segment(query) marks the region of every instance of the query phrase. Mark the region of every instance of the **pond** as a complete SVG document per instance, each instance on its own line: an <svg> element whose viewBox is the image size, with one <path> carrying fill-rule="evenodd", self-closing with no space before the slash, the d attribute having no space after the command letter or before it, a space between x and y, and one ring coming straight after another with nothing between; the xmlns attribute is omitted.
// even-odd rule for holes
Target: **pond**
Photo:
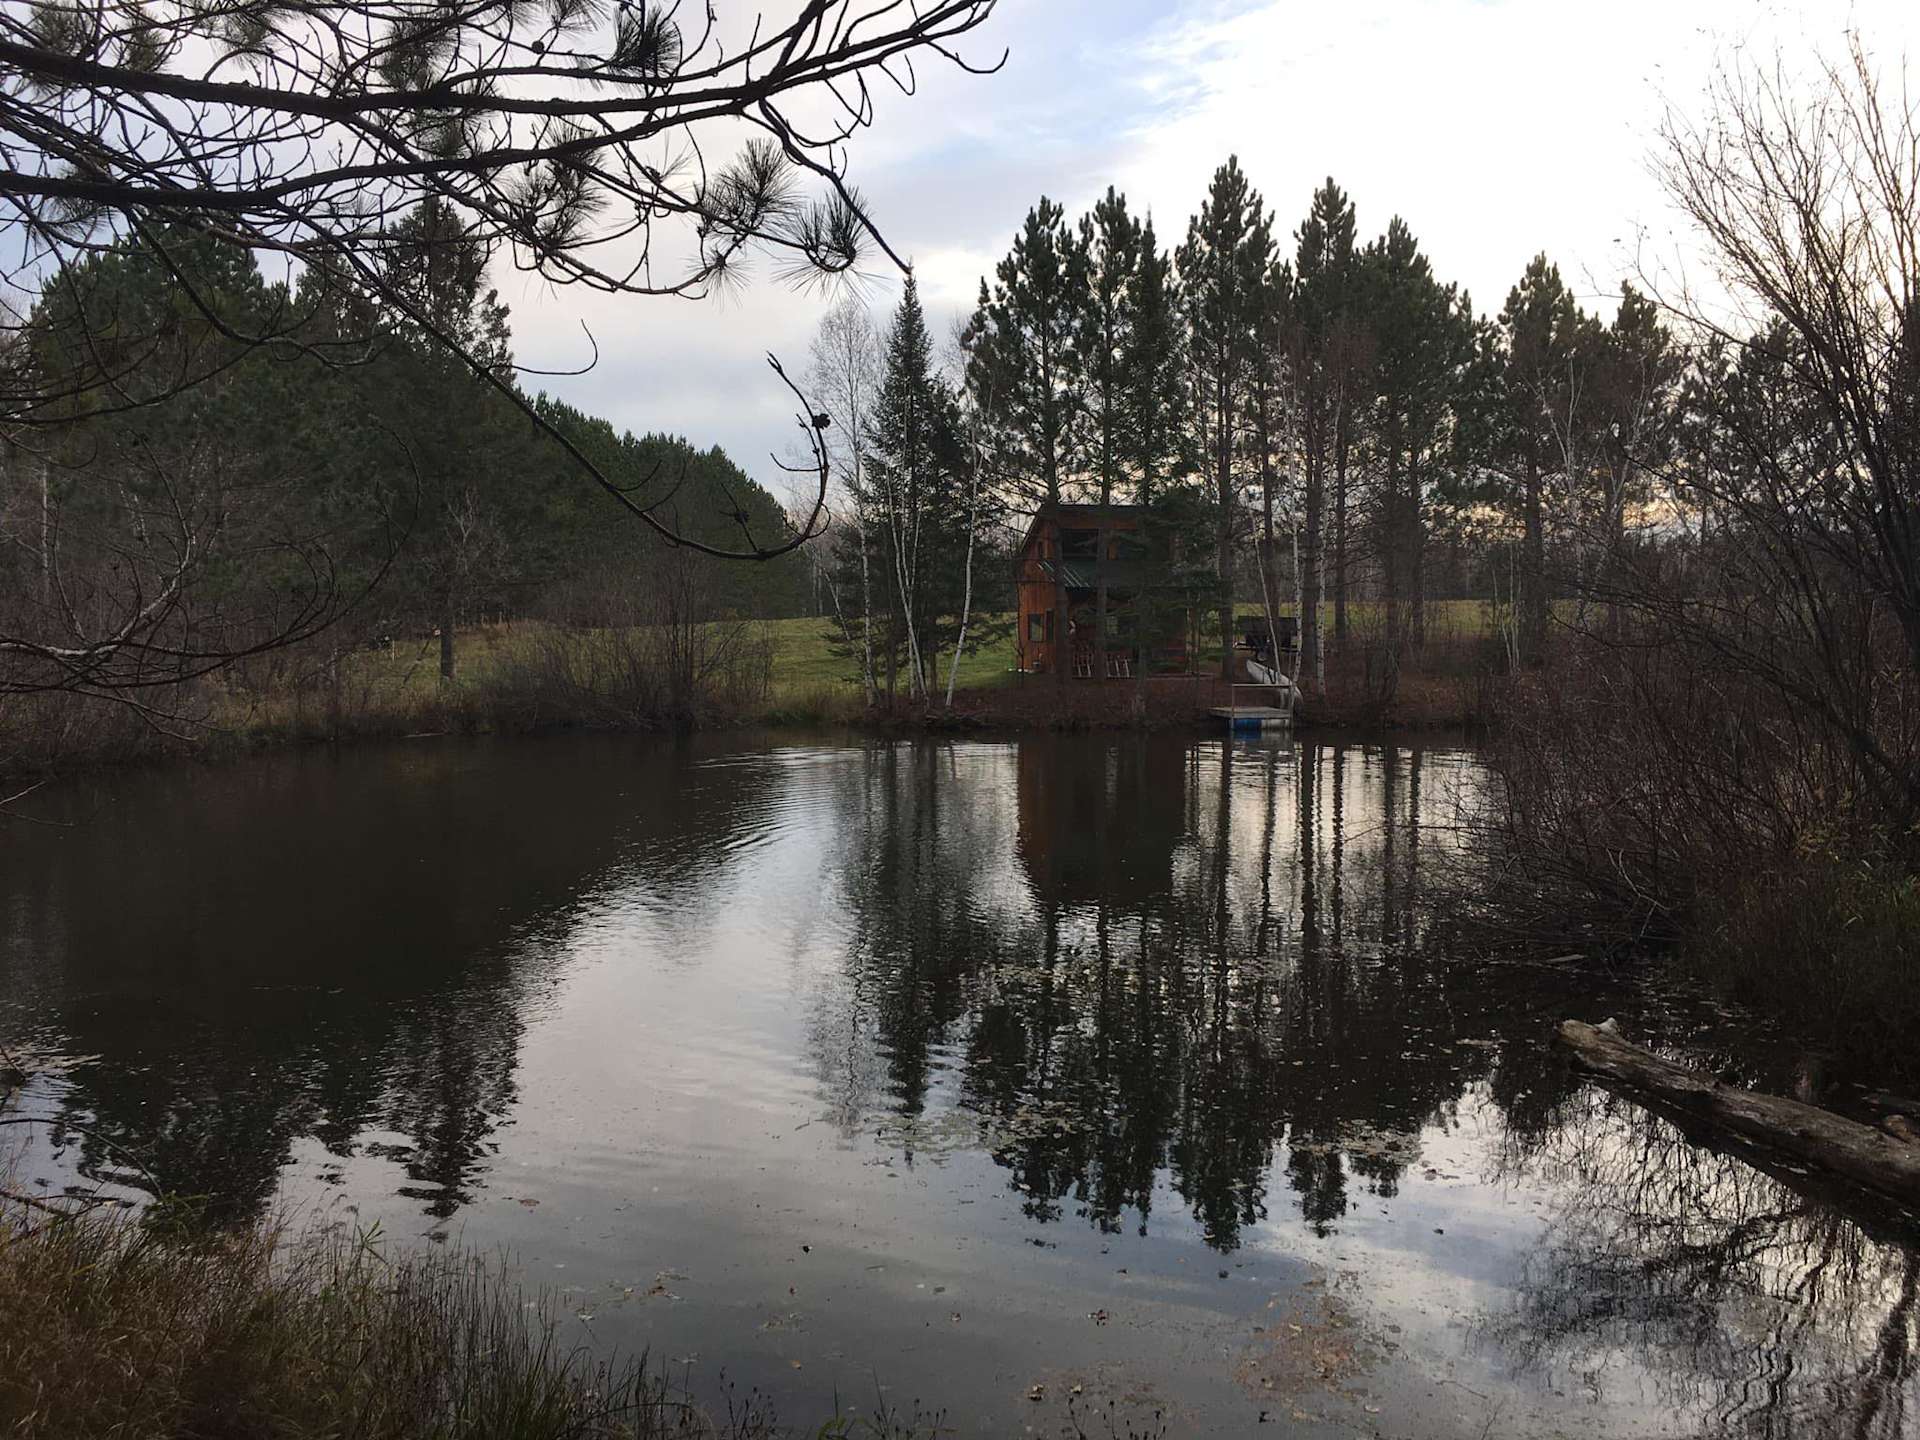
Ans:
<svg viewBox="0 0 1920 1440"><path fill-rule="evenodd" d="M1488 782L1469 749L1350 741L1038 736L1004 742L733 737L412 743L129 773L42 790L0 834L0 1042L32 1058L23 1182L168 1189L233 1220L281 1209L410 1243L497 1248L560 1303L570 1341L653 1356L711 1406L756 1390L794 1422L917 1405L959 1434L1635 1435L1903 1435L1920 1427L1920 1249L1905 1217L1838 1213L1789 1172L1763 1173L1572 1077L1548 1046L1558 1019L1616 1014L1635 1033L1742 1082L1787 1088L1794 1047L1736 1016L1560 966L1491 964L1446 940L1471 866L1454 824Z"/></svg>

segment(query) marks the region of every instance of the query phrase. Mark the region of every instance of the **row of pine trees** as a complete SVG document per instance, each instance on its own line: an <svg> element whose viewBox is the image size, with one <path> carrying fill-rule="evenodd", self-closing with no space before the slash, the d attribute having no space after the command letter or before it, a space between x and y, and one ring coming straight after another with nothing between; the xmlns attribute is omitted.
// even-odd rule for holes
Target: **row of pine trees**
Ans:
<svg viewBox="0 0 1920 1440"><path fill-rule="evenodd" d="M937 356L912 283L884 336L855 304L834 310L814 347L814 380L835 422L834 455L850 518L832 563L843 633L862 656L867 686L926 693L937 681L936 656L958 645L985 528L1003 535L1045 502L1155 503L1177 494L1206 507L1216 587L1209 603L1224 634L1237 599L1281 597L1300 608L1304 673L1322 678L1327 645L1349 639L1362 590L1378 603L1390 654L1425 643L1430 546L1471 540L1482 560L1479 585L1511 600L1508 644L1517 657L1540 655L1550 599L1577 582L1599 589L1678 430L1682 357L1649 301L1628 285L1611 323L1586 312L1544 255L1527 266L1497 315L1480 315L1463 287L1440 280L1410 226L1396 215L1372 241L1360 240L1354 202L1329 178L1288 237L1235 158L1227 160L1174 247L1114 189L1075 222L1050 198L1032 208L947 356Z"/></svg>

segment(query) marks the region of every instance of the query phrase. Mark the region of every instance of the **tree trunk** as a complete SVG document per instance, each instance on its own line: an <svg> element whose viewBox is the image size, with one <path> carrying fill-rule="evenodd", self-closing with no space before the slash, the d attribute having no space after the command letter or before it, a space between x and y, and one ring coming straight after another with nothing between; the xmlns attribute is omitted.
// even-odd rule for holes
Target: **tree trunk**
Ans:
<svg viewBox="0 0 1920 1440"><path fill-rule="evenodd" d="M40 484L40 529L41 533L40 554L42 604L50 607L53 601L54 531L50 490L50 465L44 457L38 461Z"/></svg>
<svg viewBox="0 0 1920 1440"><path fill-rule="evenodd" d="M1350 445L1349 426L1343 417L1336 443L1334 505L1333 585L1334 635L1336 642L1344 642L1349 634L1348 595L1348 481L1347 471Z"/></svg>
<svg viewBox="0 0 1920 1440"><path fill-rule="evenodd" d="M974 556L979 506L979 443L976 435L974 450L974 464L969 499L966 555L964 565L963 595L960 622L948 671L945 701L945 708L950 711L953 703L959 663L964 652L970 620L973 591Z"/></svg>
<svg viewBox="0 0 1920 1440"><path fill-rule="evenodd" d="M1096 558L1095 562L1096 596L1095 634L1093 644L1093 677L1103 681L1107 674L1108 594L1108 582L1106 574L1106 562L1108 533L1104 519L1096 530Z"/></svg>
<svg viewBox="0 0 1920 1440"><path fill-rule="evenodd" d="M1623 633L1623 610L1620 600L1624 566L1624 517L1626 474L1616 474L1608 504L1608 530L1606 538L1607 549L1604 568L1608 635L1611 642L1619 644Z"/></svg>
<svg viewBox="0 0 1920 1440"><path fill-rule="evenodd" d="M1427 636L1425 550L1425 520L1418 469L1410 456L1404 525L1407 557L1408 580L1411 592L1411 644L1414 649L1424 648Z"/></svg>
<svg viewBox="0 0 1920 1440"><path fill-rule="evenodd" d="M889 712L893 709L897 694L898 650L899 642L897 613L890 609L888 616L885 662L886 668L886 690Z"/></svg>
<svg viewBox="0 0 1920 1440"><path fill-rule="evenodd" d="M1070 674L1070 606L1067 588L1059 567L1064 563L1059 556L1059 532L1056 526L1055 539L1055 626L1053 650L1055 675L1064 681Z"/></svg>
<svg viewBox="0 0 1920 1440"><path fill-rule="evenodd" d="M1920 1204L1920 1149L1828 1111L1790 1099L1734 1088L1661 1058L1601 1028L1569 1020L1560 1027L1557 1041L1571 1052L1576 1066L1669 1110L1808 1161L1864 1187L1910 1205Z"/></svg>
<svg viewBox="0 0 1920 1440"><path fill-rule="evenodd" d="M1524 555L1522 569L1522 647L1525 661L1536 665L1542 662L1547 623L1547 602L1544 552L1543 481L1537 460L1529 458L1524 506Z"/></svg>
<svg viewBox="0 0 1920 1440"><path fill-rule="evenodd" d="M872 636L874 622L868 534L863 510L864 502L856 501L855 516L856 534L860 552L861 570L862 676L866 705L871 710L877 699ZM856 457L855 496L862 494L860 464Z"/></svg>
<svg viewBox="0 0 1920 1440"><path fill-rule="evenodd" d="M1216 443L1216 479L1220 512L1216 568L1220 583L1219 628L1222 649L1221 676L1230 683L1235 679L1233 640L1234 601L1231 545L1233 526L1233 492L1231 461L1233 428L1230 397L1223 383L1216 394L1219 432Z"/></svg>
<svg viewBox="0 0 1920 1440"><path fill-rule="evenodd" d="M1396 445L1389 444L1386 480L1382 500L1382 531L1380 548L1385 609L1386 646L1390 664L1397 666L1402 628L1402 600L1400 538L1399 452Z"/></svg>
<svg viewBox="0 0 1920 1440"><path fill-rule="evenodd" d="M1324 652L1321 628L1321 606L1323 590L1325 485L1325 464L1317 443L1310 443L1306 463L1306 472L1301 590L1301 674L1314 677L1317 688L1324 690Z"/></svg>
<svg viewBox="0 0 1920 1440"><path fill-rule="evenodd" d="M443 598L439 640L440 639L439 677L442 684L449 684L454 680L456 665L455 638L455 606L450 592Z"/></svg>

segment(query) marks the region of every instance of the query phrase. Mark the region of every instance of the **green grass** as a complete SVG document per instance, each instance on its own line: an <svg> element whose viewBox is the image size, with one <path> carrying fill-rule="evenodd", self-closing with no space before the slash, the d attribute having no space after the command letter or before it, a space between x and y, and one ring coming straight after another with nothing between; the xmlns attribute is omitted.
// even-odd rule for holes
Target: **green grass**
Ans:
<svg viewBox="0 0 1920 1440"><path fill-rule="evenodd" d="M776 704L826 690L844 689L857 694L860 682L860 657L834 654L838 634L831 620L812 617L765 622L773 645L773 686ZM971 639L959 667L959 685L964 688L986 688L1007 683L1018 660L1008 616L986 616L969 632L976 639L984 628L994 633L984 646ZM939 679L943 687L950 652L944 650L939 657ZM877 677L884 684L884 672Z"/></svg>
<svg viewBox="0 0 1920 1440"><path fill-rule="evenodd" d="M860 677L859 657L836 654L837 632L831 619L800 616L753 623L771 645L775 703L803 694L842 687L857 691ZM352 657L350 683L430 699L439 689L437 641L410 641ZM500 626L479 627L460 633L458 648L458 672L461 682L483 688L541 631L539 622L524 621ZM970 689L1005 683L1017 660L1007 616L988 616L972 633L998 625L997 633L984 645L970 642L960 666L959 684ZM943 651L939 658L942 685L950 652Z"/></svg>
<svg viewBox="0 0 1920 1440"><path fill-rule="evenodd" d="M777 700L783 701L836 687L858 690L859 659L833 654L834 624L828 619L802 618L767 622L774 649L774 689ZM962 688L987 688L1008 683L1018 658L1009 615L993 615L984 621L997 632L986 646L971 644L960 665L959 684ZM1488 604L1479 600L1436 600L1427 604L1427 623L1430 639L1476 641L1493 634L1494 621ZM1385 606L1369 600L1349 605L1349 622L1356 641L1385 626ZM1237 615L1262 615L1263 607L1256 603L1236 605ZM1331 637L1334 615L1332 603L1323 605L1323 625ZM941 654L942 684L947 655ZM1294 613L1290 602L1281 613Z"/></svg>
<svg viewBox="0 0 1920 1440"><path fill-rule="evenodd" d="M540 652L553 632L537 619L473 627L457 636L457 685L440 685L440 641L430 636L342 656L338 700L324 684L294 684L283 667L252 674L242 666L204 687L203 711L187 721L242 745L352 735L401 735L577 724L622 724L620 708L542 686ZM835 654L835 625L822 615L749 622L749 642L766 644L771 678L762 699L718 698L705 722L775 722L779 724L826 724L860 719L860 665L855 656ZM986 614L970 627L970 645L960 664L961 689L989 689L1011 683L1017 658L1010 615ZM1472 643L1492 634L1494 615L1483 601L1429 601L1427 609L1427 638L1436 643ZM1329 660L1365 655L1384 631L1384 607L1375 601L1358 601L1349 608L1351 639L1330 649ZM1217 640L1205 636L1191 661L1204 673L1217 664ZM623 632L575 632L574 643L591 648L595 637ZM945 691L947 653L940 653L936 688ZM1241 614L1261 614L1259 605L1239 605ZM1325 620L1331 638L1332 606L1326 605ZM631 720L646 722L638 702ZM604 674L623 674L616 661Z"/></svg>

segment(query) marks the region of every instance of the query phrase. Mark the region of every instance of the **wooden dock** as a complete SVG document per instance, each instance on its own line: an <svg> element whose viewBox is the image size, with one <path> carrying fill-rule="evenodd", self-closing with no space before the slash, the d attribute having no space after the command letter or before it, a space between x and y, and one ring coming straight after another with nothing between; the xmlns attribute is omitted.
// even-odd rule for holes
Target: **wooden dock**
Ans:
<svg viewBox="0 0 1920 1440"><path fill-rule="evenodd" d="M1235 705L1215 707L1210 712L1213 716L1224 720L1232 731L1259 731L1290 728L1292 724L1292 712L1268 706Z"/></svg>

